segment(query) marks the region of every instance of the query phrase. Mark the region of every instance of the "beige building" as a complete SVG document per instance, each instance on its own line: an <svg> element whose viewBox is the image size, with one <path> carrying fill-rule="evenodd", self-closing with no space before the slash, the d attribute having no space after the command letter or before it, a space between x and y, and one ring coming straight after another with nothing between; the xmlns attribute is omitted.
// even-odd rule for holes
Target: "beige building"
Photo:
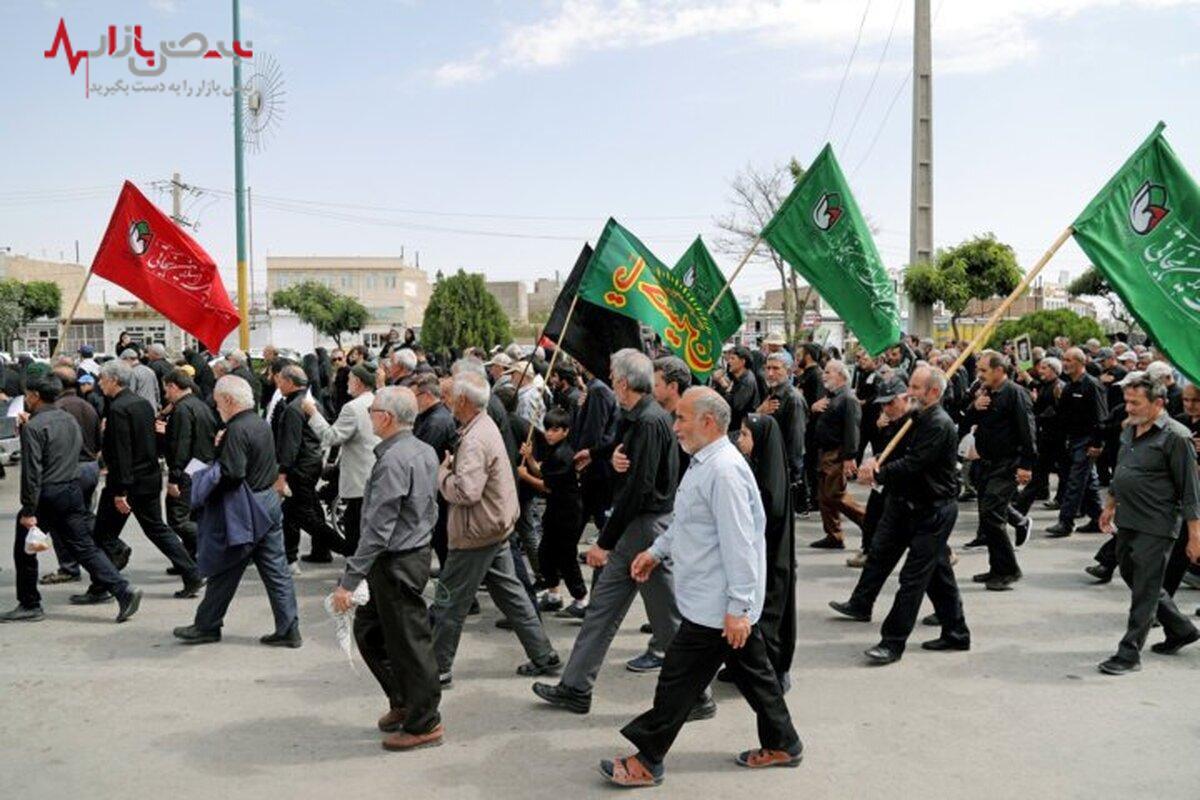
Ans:
<svg viewBox="0 0 1200 800"><path fill-rule="evenodd" d="M427 275L420 269L407 264L402 257L369 257L267 256L268 294L308 281L322 283L335 291L355 298L371 312L371 319L363 334L385 332L391 327L419 327L432 292Z"/></svg>
<svg viewBox="0 0 1200 800"><path fill-rule="evenodd" d="M79 293L87 274L87 268L80 264L36 259L25 256L0 253L0 279L13 279L24 282L33 281L51 281L59 287L61 298L59 316L53 319L33 321L17 330L10 345L15 352L32 352L40 357L48 357L58 340L60 326ZM103 350L104 334L104 310L85 296L80 303L62 349L71 353L84 343L93 345L98 351Z"/></svg>
<svg viewBox="0 0 1200 800"><path fill-rule="evenodd" d="M543 319L547 318L562 288L562 283L558 279L540 278L534 281L533 291L528 294L528 313L531 318L538 319Z"/></svg>
<svg viewBox="0 0 1200 800"><path fill-rule="evenodd" d="M771 311L784 311L784 293L782 289L769 289L765 291L761 309ZM806 310L819 312L821 308L821 299L818 292L814 291L809 294ZM803 299L808 287L802 284L799 288L800 299L796 303Z"/></svg>
<svg viewBox="0 0 1200 800"><path fill-rule="evenodd" d="M526 286L523 281L499 281L497 282L486 282L486 288L496 299L511 323L518 324L527 324L529 320L529 306Z"/></svg>

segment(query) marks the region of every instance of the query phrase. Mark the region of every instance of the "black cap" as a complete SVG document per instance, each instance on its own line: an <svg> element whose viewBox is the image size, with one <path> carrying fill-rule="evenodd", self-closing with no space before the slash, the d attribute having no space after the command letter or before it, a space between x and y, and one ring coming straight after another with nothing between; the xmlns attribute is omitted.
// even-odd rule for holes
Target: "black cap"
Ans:
<svg viewBox="0 0 1200 800"><path fill-rule="evenodd" d="M900 378L893 376L888 376L880 385L874 402L877 404L886 404L898 396L906 393L907 389L907 385Z"/></svg>

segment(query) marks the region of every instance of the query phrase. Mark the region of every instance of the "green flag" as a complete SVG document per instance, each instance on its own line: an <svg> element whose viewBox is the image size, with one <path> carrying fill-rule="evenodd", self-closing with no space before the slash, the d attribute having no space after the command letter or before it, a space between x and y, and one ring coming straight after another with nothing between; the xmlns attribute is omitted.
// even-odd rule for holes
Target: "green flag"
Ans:
<svg viewBox="0 0 1200 800"><path fill-rule="evenodd" d="M762 236L818 293L831 306L869 352L876 355L900 340L901 334L895 288L883 265L868 228L828 143L763 231Z"/></svg>
<svg viewBox="0 0 1200 800"><path fill-rule="evenodd" d="M690 290L704 309L709 309L726 284L726 279L708 251L699 235L672 270L673 275ZM741 309L731 290L723 293L720 301L710 314L719 339L723 342L741 328L744 321Z"/></svg>
<svg viewBox="0 0 1200 800"><path fill-rule="evenodd" d="M710 374L720 357L722 340L704 306L692 291L632 234L610 218L601 235L580 284L579 295L582 299L639 321L657 332L666 346L687 363L693 374L703 378Z"/></svg>
<svg viewBox="0 0 1200 800"><path fill-rule="evenodd" d="M1161 122L1073 223L1075 240L1107 280L1158 347L1192 382L1200 379L1200 191L1162 135L1165 126Z"/></svg>

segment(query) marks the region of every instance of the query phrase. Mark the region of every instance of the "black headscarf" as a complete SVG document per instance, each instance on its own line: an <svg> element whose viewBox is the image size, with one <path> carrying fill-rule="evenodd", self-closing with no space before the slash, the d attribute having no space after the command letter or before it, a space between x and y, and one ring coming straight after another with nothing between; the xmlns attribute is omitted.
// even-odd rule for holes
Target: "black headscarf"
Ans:
<svg viewBox="0 0 1200 800"><path fill-rule="evenodd" d="M753 441L752 451L748 458L757 482L768 519L777 519L786 514L789 496L787 457L781 431L773 416L762 414L748 414L743 423L750 431Z"/></svg>

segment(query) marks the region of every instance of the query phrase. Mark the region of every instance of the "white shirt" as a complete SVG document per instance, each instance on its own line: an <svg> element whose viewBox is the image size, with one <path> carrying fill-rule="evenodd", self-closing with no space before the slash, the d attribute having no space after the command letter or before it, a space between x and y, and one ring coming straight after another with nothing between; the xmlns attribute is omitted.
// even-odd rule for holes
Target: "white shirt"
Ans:
<svg viewBox="0 0 1200 800"><path fill-rule="evenodd" d="M660 561L671 558L676 600L682 616L695 624L718 629L723 628L725 615L748 616L752 624L758 621L764 604L766 575L765 513L755 478L745 458L724 435L694 454L675 495L672 521L666 532L659 536L649 550Z"/></svg>

